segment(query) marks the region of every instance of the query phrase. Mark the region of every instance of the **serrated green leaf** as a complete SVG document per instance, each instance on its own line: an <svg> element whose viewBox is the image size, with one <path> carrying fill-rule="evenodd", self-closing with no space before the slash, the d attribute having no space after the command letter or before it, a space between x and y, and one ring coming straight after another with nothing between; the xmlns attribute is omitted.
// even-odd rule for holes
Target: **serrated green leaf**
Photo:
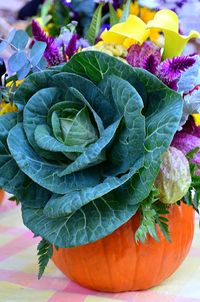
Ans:
<svg viewBox="0 0 200 302"><path fill-rule="evenodd" d="M39 267L38 278L39 280L42 276L48 263L51 258L53 254L53 248L51 244L47 241L43 239L39 242L39 243L37 247L38 253L38 261Z"/></svg>
<svg viewBox="0 0 200 302"><path fill-rule="evenodd" d="M95 42L95 40L99 33L100 33L101 23L102 13L102 9L104 4L103 3L99 4L99 5L94 13L91 23L86 35L89 42L92 46Z"/></svg>

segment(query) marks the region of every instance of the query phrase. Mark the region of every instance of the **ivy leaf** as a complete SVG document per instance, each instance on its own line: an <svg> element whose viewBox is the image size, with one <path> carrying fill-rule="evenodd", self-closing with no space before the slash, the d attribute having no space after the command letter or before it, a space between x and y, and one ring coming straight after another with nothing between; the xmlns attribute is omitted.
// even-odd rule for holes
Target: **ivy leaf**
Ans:
<svg viewBox="0 0 200 302"><path fill-rule="evenodd" d="M45 42L37 41L36 41L33 46L30 53L30 60L33 67L37 65L40 61L42 58L47 45Z"/></svg>
<svg viewBox="0 0 200 302"><path fill-rule="evenodd" d="M95 42L95 40L98 35L100 31L101 23L102 13L103 3L101 3L97 8L95 12L94 13L90 26L87 33L87 38L90 44L93 45Z"/></svg>
<svg viewBox="0 0 200 302"><path fill-rule="evenodd" d="M39 243L37 248L38 252L38 263L39 267L38 278L39 279L41 278L44 272L47 265L53 254L53 247L49 242L44 239L42 239Z"/></svg>
<svg viewBox="0 0 200 302"><path fill-rule="evenodd" d="M11 71L16 72L20 70L27 62L27 58L25 53L23 52L25 51L18 51L20 52L16 52L9 58L8 62L8 65Z"/></svg>
<svg viewBox="0 0 200 302"><path fill-rule="evenodd" d="M112 26L118 23L119 21L117 14L112 4L109 2L109 6L110 20L110 25Z"/></svg>
<svg viewBox="0 0 200 302"><path fill-rule="evenodd" d="M20 50L23 50L26 46L28 42L29 37L27 33L25 31L21 30L17 30L15 33L13 39L11 34L10 38L11 40L10 42L13 46Z"/></svg>
<svg viewBox="0 0 200 302"><path fill-rule="evenodd" d="M120 19L120 23L121 22L127 21L126 20L128 17L130 13L130 10L131 0L127 0L127 1L124 8L122 15Z"/></svg>

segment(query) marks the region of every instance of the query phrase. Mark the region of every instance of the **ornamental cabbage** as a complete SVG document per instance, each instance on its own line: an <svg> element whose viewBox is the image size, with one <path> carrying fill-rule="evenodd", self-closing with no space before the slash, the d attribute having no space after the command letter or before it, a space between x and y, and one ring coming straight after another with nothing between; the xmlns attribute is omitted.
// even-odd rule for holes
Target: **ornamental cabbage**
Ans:
<svg viewBox="0 0 200 302"><path fill-rule="evenodd" d="M22 203L22 214L24 223L36 235L59 247L67 247L76 246L97 240L112 232L131 218L136 212L144 199L148 197L160 168L162 154L167 150L179 125L182 113L182 101L179 94L171 90L151 74L144 70L132 67L109 55L94 51L85 51L75 55L65 66L32 74L22 83L16 92L14 101L18 108L19 112L12 112L0 117L0 187L13 194Z"/></svg>

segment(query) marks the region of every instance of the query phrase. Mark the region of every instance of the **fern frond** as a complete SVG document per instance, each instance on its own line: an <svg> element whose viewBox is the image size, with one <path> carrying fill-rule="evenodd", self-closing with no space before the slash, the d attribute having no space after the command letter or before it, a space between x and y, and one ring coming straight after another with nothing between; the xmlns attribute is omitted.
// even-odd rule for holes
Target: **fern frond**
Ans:
<svg viewBox="0 0 200 302"><path fill-rule="evenodd" d="M47 265L53 254L53 247L49 242L44 239L42 239L39 243L37 247L38 253L37 252L38 258L38 263L39 267L38 278L39 280L41 278L44 272Z"/></svg>

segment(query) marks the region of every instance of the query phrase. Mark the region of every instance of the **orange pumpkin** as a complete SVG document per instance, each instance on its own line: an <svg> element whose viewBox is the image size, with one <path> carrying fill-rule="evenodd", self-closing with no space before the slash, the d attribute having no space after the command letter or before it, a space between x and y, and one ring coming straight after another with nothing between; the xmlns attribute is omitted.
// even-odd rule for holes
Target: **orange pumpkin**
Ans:
<svg viewBox="0 0 200 302"><path fill-rule="evenodd" d="M69 248L62 248L57 251L54 248L53 261L62 272L71 279L83 286L93 289L103 291L116 292L147 289L158 284L171 275L180 265L186 256L190 248L193 237L194 229L194 209L181 202L181 206L174 205L170 207L170 212L167 216L169 220L169 226L172 242L170 243L166 240L158 227L158 234L161 242L157 242L149 235L144 245L134 241L134 234L138 227L139 223L139 214L137 214L113 233L95 242L77 247Z"/></svg>
<svg viewBox="0 0 200 302"><path fill-rule="evenodd" d="M4 197L4 193L5 194L3 190L0 190L0 203L2 203Z"/></svg>

